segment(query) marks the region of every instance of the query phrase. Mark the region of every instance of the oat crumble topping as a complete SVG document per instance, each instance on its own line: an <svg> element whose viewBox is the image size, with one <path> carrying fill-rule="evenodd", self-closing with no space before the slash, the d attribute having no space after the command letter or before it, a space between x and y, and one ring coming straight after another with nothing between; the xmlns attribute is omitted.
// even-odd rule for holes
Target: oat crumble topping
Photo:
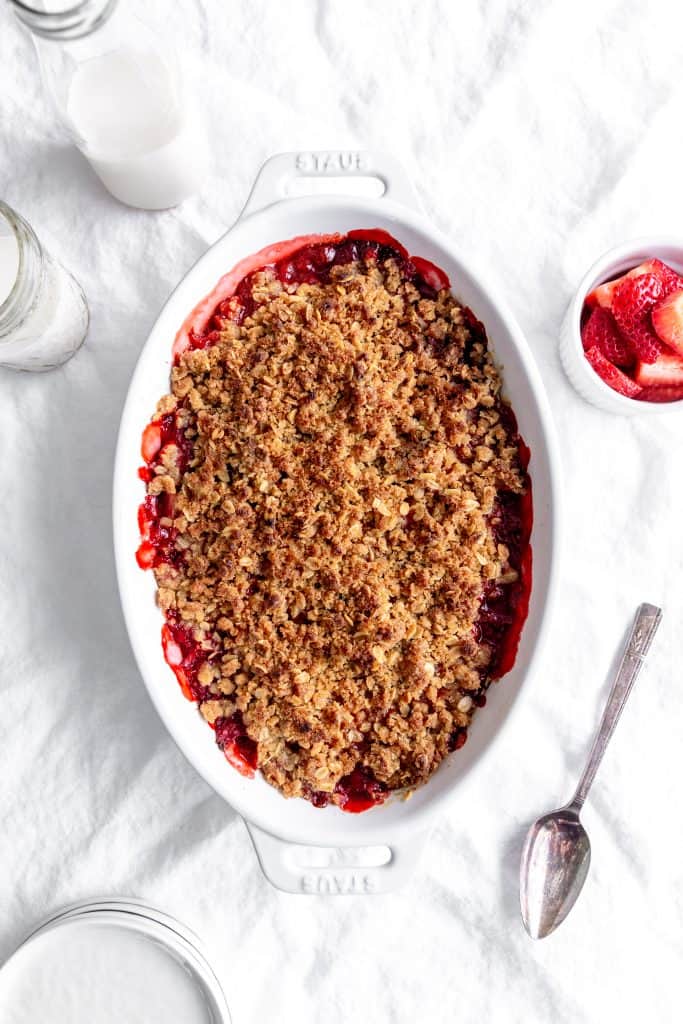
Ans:
<svg viewBox="0 0 683 1024"><path fill-rule="evenodd" d="M400 259L378 260L367 254L330 270L328 281L287 284L269 267L252 276L253 310L240 322L225 320L209 347L183 352L172 371L171 392L157 406L156 421L172 419L178 440L163 445L151 464L147 488L165 534L166 557L153 563L160 607L196 644L192 692L206 721L215 725L238 716L265 779L284 793L326 803L343 779L360 769L384 791L420 785L461 741L496 667L494 648L478 625L483 598L495 588L498 598L519 583L520 550L512 551L499 527L505 500L516 500L529 488L513 417L500 397L501 380L476 322L445 288L427 298L402 271Z"/></svg>

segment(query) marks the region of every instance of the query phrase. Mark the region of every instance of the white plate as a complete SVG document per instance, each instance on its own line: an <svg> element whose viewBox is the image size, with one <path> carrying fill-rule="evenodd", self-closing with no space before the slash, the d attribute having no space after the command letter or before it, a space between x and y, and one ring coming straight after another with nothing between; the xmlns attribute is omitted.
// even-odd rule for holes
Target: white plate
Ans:
<svg viewBox="0 0 683 1024"><path fill-rule="evenodd" d="M430 224L419 209L411 185L394 161L362 154L282 154L265 163L244 211L234 226L203 255L170 296L146 342L132 380L122 418L116 458L113 510L117 572L125 619L141 673L158 712L182 751L210 785L246 818L264 871L275 885L293 892L376 892L389 890L407 878L434 818L463 786L474 785L475 768L510 715L524 681L528 680L545 636L556 581L559 531L559 457L544 386L523 335L506 304L494 291L486 274ZM237 262L268 245L304 234L342 232L361 227L389 230L412 254L431 260L449 275L455 295L484 323L494 355L503 372L504 390L517 415L520 431L531 450L530 473L534 490L533 583L530 607L514 669L490 690L486 711L475 716L466 747L445 761L430 780L407 801L395 798L360 815L345 814L332 805L320 810L301 799L287 800L260 777L246 779L229 766L197 710L182 694L160 648L161 613L156 604L154 575L139 570L134 555L139 542L136 514L145 490L137 475L141 435L160 397L168 391L173 338L190 311ZM379 200L337 195L284 199L292 180L311 174L373 175L387 186ZM382 844L391 850L388 863L350 866L337 856L329 869L307 866L291 844L346 848Z"/></svg>
<svg viewBox="0 0 683 1024"><path fill-rule="evenodd" d="M0 970L0 1020L6 1024L118 1024L211 1024L230 1024L230 1015L221 986L192 932L166 914L138 901L115 899L74 905L50 917L24 941Z"/></svg>

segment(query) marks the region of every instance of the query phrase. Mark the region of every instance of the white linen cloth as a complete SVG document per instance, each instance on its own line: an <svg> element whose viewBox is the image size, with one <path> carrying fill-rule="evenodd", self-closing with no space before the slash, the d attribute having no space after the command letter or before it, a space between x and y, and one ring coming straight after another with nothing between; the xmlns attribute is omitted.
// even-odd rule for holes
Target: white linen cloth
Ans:
<svg viewBox="0 0 683 1024"><path fill-rule="evenodd" d="M677 1L597 0L585 5L553 0L374 0L232 0L147 0L144 16L176 41L211 137L212 164L199 195L167 213L128 210L109 197L78 152L59 136L43 93L31 44L4 7L0 13L0 194L27 218L82 282L93 318L86 345L66 367L44 376L0 371L1 518L0 567L0 818L0 961L39 917L67 902L97 894L136 894L177 914L214 948L236 1022L536 1022L679 1021L683 951L682 682L683 408L659 417L618 419L586 405L572 390L558 365L557 332L566 305L585 268L606 248L629 237L659 233L682 237L683 8ZM496 745L472 788L465 788L441 819L411 884L396 894L373 898L306 898L280 894L263 879L242 821L187 764L161 725L141 683L124 630L115 584L110 525L110 483L117 426L129 377L150 326L173 285L235 218L263 159L279 150L346 147L390 149L412 173L429 216L478 261L491 267L528 336L549 392L560 435L565 474L566 552L559 604L544 665L524 694L514 727ZM519 919L517 878L521 842L530 820L570 796L606 694L607 672L636 606L642 599L663 605L664 622L584 812L595 856L583 897L561 929L541 944L527 939Z"/></svg>

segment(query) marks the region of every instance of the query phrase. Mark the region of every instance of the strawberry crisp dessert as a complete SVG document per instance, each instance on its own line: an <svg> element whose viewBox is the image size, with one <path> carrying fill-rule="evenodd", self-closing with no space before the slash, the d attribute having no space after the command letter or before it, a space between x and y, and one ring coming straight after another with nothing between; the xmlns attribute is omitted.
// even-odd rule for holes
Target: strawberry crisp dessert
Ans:
<svg viewBox="0 0 683 1024"><path fill-rule="evenodd" d="M531 582L531 487L527 470L529 456L501 387L482 323L451 294L448 276L426 260L411 258L399 242L377 229L297 239L271 247L238 265L192 313L176 339L170 386L142 437L146 497L140 507L138 563L155 574L165 656L187 698L197 704L229 763L246 776L256 772L284 794L358 813L382 802L395 790L408 791L427 780L449 753L463 747L474 712L485 705L488 685L511 669L526 616Z"/></svg>
<svg viewBox="0 0 683 1024"><path fill-rule="evenodd" d="M581 337L586 358L603 381L620 394L640 401L657 402L672 402L683 398L683 277L660 259L651 259L634 268L624 275L597 286L586 298L582 315Z"/></svg>

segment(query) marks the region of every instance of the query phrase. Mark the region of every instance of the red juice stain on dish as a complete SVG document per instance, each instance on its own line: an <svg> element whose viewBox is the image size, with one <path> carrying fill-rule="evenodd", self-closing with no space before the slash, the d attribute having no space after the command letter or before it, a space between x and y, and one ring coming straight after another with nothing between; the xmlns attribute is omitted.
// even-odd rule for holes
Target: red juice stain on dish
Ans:
<svg viewBox="0 0 683 1024"><path fill-rule="evenodd" d="M411 282L424 297L434 298L441 289L450 289L450 280L443 270L422 257L411 257L403 245L381 228L353 230L344 235L306 236L271 246L239 263L191 313L176 336L173 352L176 364L183 351L208 347L218 341L226 322L241 323L257 308L253 296L254 275L270 268L284 284L328 283L331 269L357 260L378 261L395 260L404 279ZM514 665L522 629L528 613L532 571L530 539L533 517L530 479L524 495L505 492L499 496L493 515L496 538L510 549L510 565L519 574L516 583L503 588L493 582L486 585L475 630L475 639L491 646L492 654L484 685L508 672ZM137 554L138 563L143 570L180 559L174 545L172 496L147 496L138 513L141 541ZM162 633L163 652L187 699L200 702L210 696L210 690L199 683L198 672L207 659L207 651L195 641L191 632L168 615ZM333 794L311 791L306 797L318 808L333 802L347 813L360 813L387 800L389 789L361 765L339 781ZM178 427L173 413L151 422L144 430L141 449L144 464L138 472L142 481L151 481L168 445L177 446L182 472L192 458L192 446ZM230 763L245 776L252 777L258 765L258 746L248 735L240 711L229 718L218 718L214 724L216 741ZM518 433L514 413L505 405L501 415L518 442L521 469L526 473L530 452ZM471 344L488 342L484 326L466 306L463 312L472 337ZM467 740L467 728L457 728L451 736L450 748L457 751ZM486 703L484 688L472 698L479 708Z"/></svg>

